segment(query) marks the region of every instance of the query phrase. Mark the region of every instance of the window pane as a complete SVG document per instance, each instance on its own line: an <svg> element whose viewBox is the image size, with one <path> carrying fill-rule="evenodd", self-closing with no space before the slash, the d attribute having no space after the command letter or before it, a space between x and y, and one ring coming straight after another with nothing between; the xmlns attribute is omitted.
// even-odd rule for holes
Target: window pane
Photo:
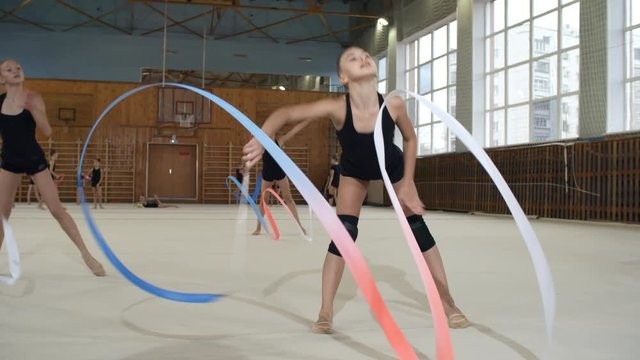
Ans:
<svg viewBox="0 0 640 360"><path fill-rule="evenodd" d="M455 117L456 113L456 87L450 87L449 90L449 106L448 113Z"/></svg>
<svg viewBox="0 0 640 360"><path fill-rule="evenodd" d="M431 63L428 63L421 66L420 65L419 72L419 77L420 81L419 86L419 93L422 94L427 93L425 92L430 92L432 88L431 85L431 78L432 74L431 69Z"/></svg>
<svg viewBox="0 0 640 360"><path fill-rule="evenodd" d="M563 8L562 13L562 48L565 48L577 45L579 44L579 32L580 28L579 26L580 22L579 15L579 3L574 4Z"/></svg>
<svg viewBox="0 0 640 360"><path fill-rule="evenodd" d="M431 60L431 38L432 38L431 34L428 34L419 39L419 63L422 64L430 60Z"/></svg>
<svg viewBox="0 0 640 360"><path fill-rule="evenodd" d="M534 0L533 3L533 8L534 16L538 15L545 12L555 8L558 6L558 0Z"/></svg>
<svg viewBox="0 0 640 360"><path fill-rule="evenodd" d="M426 155L431 154L431 126L423 126L418 128L418 155Z"/></svg>
<svg viewBox="0 0 640 360"><path fill-rule="evenodd" d="M530 58L529 51L530 50L529 43L529 22L524 23L524 24L508 30L508 66L525 60Z"/></svg>
<svg viewBox="0 0 640 360"><path fill-rule="evenodd" d="M626 48L627 70L627 77L631 77L640 76L640 28L638 28L633 30L626 33ZM637 6L640 7L640 4Z"/></svg>
<svg viewBox="0 0 640 360"><path fill-rule="evenodd" d="M407 74L406 82L407 90L414 92L416 92L417 80L417 71L415 68L414 70L408 71Z"/></svg>
<svg viewBox="0 0 640 360"><path fill-rule="evenodd" d="M381 57L378 63L378 79L381 80L385 80L387 77L386 70L387 72L387 58L385 57Z"/></svg>
<svg viewBox="0 0 640 360"><path fill-rule="evenodd" d="M413 126L415 127L417 118L416 115L416 100L413 98L409 98L411 99L406 100L407 113L409 118L410 118Z"/></svg>
<svg viewBox="0 0 640 360"><path fill-rule="evenodd" d="M413 68L417 65L416 60L417 60L416 56L417 56L416 50L417 42L412 42L407 45L406 50L406 68L409 69Z"/></svg>
<svg viewBox="0 0 640 360"><path fill-rule="evenodd" d="M378 82L378 87L377 91L382 94L386 94L387 92L387 81L385 80Z"/></svg>
<svg viewBox="0 0 640 360"><path fill-rule="evenodd" d="M525 64L509 69L508 72L508 102L510 105L530 100L529 99L529 64Z"/></svg>
<svg viewBox="0 0 640 360"><path fill-rule="evenodd" d="M434 61L433 70L433 88L436 89L441 88L447 85L447 71L448 73L447 64L447 56L438 59Z"/></svg>
<svg viewBox="0 0 640 360"><path fill-rule="evenodd" d="M530 15L529 11L530 9L530 5L529 0L508 0L507 3L507 26L511 26L524 20L528 19Z"/></svg>
<svg viewBox="0 0 640 360"><path fill-rule="evenodd" d="M433 36L433 57L437 57L442 55L447 52L447 26L444 26L434 31Z"/></svg>
<svg viewBox="0 0 640 360"><path fill-rule="evenodd" d="M557 51L557 35L558 13L554 11L554 12L534 20L533 27L533 48L532 52L534 57L551 53Z"/></svg>
<svg viewBox="0 0 640 360"><path fill-rule="evenodd" d="M627 18L626 22L627 26L629 26L636 25L640 23L640 5L637 0L627 0L626 13L626 18Z"/></svg>
<svg viewBox="0 0 640 360"><path fill-rule="evenodd" d="M448 108L448 90L446 89L442 89L444 90L440 90L433 93L433 103L437 105L441 108L446 111ZM434 117L434 121L439 121L440 119Z"/></svg>
<svg viewBox="0 0 640 360"><path fill-rule="evenodd" d="M442 153L447 151L448 138L447 129L445 125L441 121L433 125L433 136L432 153Z"/></svg>
<svg viewBox="0 0 640 360"><path fill-rule="evenodd" d="M416 102L416 103L418 107L418 125L423 125L431 123L431 112L428 107L419 102ZM427 99L431 100L431 94L429 94L425 96Z"/></svg>
<svg viewBox="0 0 640 360"><path fill-rule="evenodd" d="M504 51L505 47L504 40L504 32L494 36L487 39L486 44L486 67L487 71L491 71L495 69L499 69L504 67Z"/></svg>
<svg viewBox="0 0 640 360"><path fill-rule="evenodd" d="M562 89L562 93L577 91L579 90L579 74L580 68L579 53L579 49L575 49L570 51L562 53L561 58L561 62L562 72L561 77Z"/></svg>
<svg viewBox="0 0 640 360"><path fill-rule="evenodd" d="M626 105L626 119L625 130L640 130L640 82L632 82L627 84L626 89L626 96L627 100Z"/></svg>
<svg viewBox="0 0 640 360"><path fill-rule="evenodd" d="M487 34L492 34L503 29L504 29L505 11L505 0L498 0L491 2L487 2L486 13L486 18Z"/></svg>
<svg viewBox="0 0 640 360"><path fill-rule="evenodd" d="M555 55L535 61L533 65L533 98L536 99L557 95L557 58Z"/></svg>
<svg viewBox="0 0 640 360"><path fill-rule="evenodd" d="M579 129L579 106L578 95L563 97L562 100L561 119L562 117L562 138L571 138L578 137Z"/></svg>
<svg viewBox="0 0 640 360"><path fill-rule="evenodd" d="M423 94L428 92L431 91L431 63L429 63L421 66L420 67L420 94Z"/></svg>
<svg viewBox="0 0 640 360"><path fill-rule="evenodd" d="M501 107L505 105L505 84L504 71L500 71L492 75L487 75L487 84L486 97L487 101L486 105L487 109L489 109L497 107Z"/></svg>
<svg viewBox="0 0 640 360"><path fill-rule="evenodd" d="M449 24L449 49L452 50L457 49L457 21L454 21Z"/></svg>
<svg viewBox="0 0 640 360"><path fill-rule="evenodd" d="M456 83L457 73L457 52L453 52L449 54L449 80L448 84L454 84Z"/></svg>
<svg viewBox="0 0 640 360"><path fill-rule="evenodd" d="M507 109L507 145L516 144L529 142L529 105L525 105Z"/></svg>
<svg viewBox="0 0 640 360"><path fill-rule="evenodd" d="M533 104L532 132L531 141L537 142L553 140L558 138L557 131L558 133L557 112L557 101L555 98L546 100L538 101Z"/></svg>
<svg viewBox="0 0 640 360"><path fill-rule="evenodd" d="M500 111L489 112L487 113L485 125L485 146L491 147L492 146L499 146L505 144L504 132L505 128L504 123L504 110L498 110Z"/></svg>

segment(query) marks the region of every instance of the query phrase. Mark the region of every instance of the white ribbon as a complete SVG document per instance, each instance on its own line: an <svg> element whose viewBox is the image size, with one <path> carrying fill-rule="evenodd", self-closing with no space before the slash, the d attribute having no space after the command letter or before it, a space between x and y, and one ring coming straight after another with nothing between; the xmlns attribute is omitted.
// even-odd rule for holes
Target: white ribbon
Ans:
<svg viewBox="0 0 640 360"><path fill-rule="evenodd" d="M378 114L374 138L379 158L381 150L384 155L383 139L381 128L381 116L387 100L394 96L399 96L403 93L409 94L425 106L444 123L478 160L496 185L512 214L526 245L533 264L541 295L544 313L548 344L550 347L552 336L552 331L555 314L555 295L554 286L549 266L539 241L533 229L524 212L501 174L482 147L478 144L472 136L455 118L423 96L417 94L410 91L400 90L393 90L386 98ZM393 187L384 183L391 198ZM382 145L382 150L377 148Z"/></svg>
<svg viewBox="0 0 640 360"><path fill-rule="evenodd" d="M13 232L6 219L4 217L2 221L4 232L4 243L6 244L9 263L9 270L10 276L0 276L0 283L7 285L13 285L17 281L21 274L19 253L16 241Z"/></svg>

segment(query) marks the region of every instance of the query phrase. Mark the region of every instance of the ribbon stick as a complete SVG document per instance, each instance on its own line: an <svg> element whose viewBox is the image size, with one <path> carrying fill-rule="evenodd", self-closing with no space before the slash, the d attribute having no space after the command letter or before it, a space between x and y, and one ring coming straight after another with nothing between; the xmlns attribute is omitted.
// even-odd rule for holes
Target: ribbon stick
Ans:
<svg viewBox="0 0 640 360"><path fill-rule="evenodd" d="M229 181L233 182L236 186L241 192L242 198L249 204L256 215L258 220L267 233L271 236L273 240L279 240L279 231L275 223L270 221L272 228L269 227L265 221L256 203L248 193L246 189L236 178L232 176L227 176L226 182L227 188L230 188Z"/></svg>
<svg viewBox="0 0 640 360"><path fill-rule="evenodd" d="M176 83L166 83L166 85L190 90L208 99L226 111L240 122L265 148L285 172L317 216L320 222L336 245L376 319L379 323L392 348L400 359L418 360L417 355L390 314L378 290L364 257L357 248L346 229L322 195L305 175L267 135L245 115L219 97L200 89L188 85ZM133 281L133 277L124 272L124 268L105 242L96 226L84 197L84 193L80 187L79 192L85 217L96 240L109 259L124 276L137 286L152 293L149 289L141 287L142 283ZM90 132L84 145L80 160L82 165L91 136L106 113L125 98L135 93L151 87L161 86L164 84L147 84L131 90L119 97L107 107L95 123ZM214 301L221 295L209 294L204 294L201 300ZM166 296L172 300L180 301L198 299L186 294L186 298ZM81 185L78 180L77 185Z"/></svg>
<svg viewBox="0 0 640 360"><path fill-rule="evenodd" d="M9 264L9 270L10 276L0 276L0 283L7 285L12 285L20 278L21 270L19 252L15 238L12 230L7 220L3 217L2 222L4 233L4 242L6 245Z"/></svg>
<svg viewBox="0 0 640 360"><path fill-rule="evenodd" d="M275 221L269 208L265 200L265 196L267 192L274 196L277 201L284 207L289 216L293 221L298 229L303 238L304 238L308 241L312 241L312 237L306 233L296 219L293 213L281 197L272 188L268 188L262 193L261 200L262 204L265 215L275 229ZM311 220L311 211L310 213L309 226L312 227ZM279 231L277 234L279 240Z"/></svg>
<svg viewBox="0 0 640 360"><path fill-rule="evenodd" d="M429 109L435 115L440 118L455 135L473 154L478 160L496 185L510 210L526 245L533 264L539 287L543 306L548 344L551 345L553 323L555 315L555 293L550 268L539 241L530 223L508 185L495 165L481 146L474 140L472 136L455 118L423 96L408 91L394 90L387 97L397 96L403 92L413 97ZM382 114L382 110L386 104L386 100L379 112L376 127L377 132ZM392 193L393 189L387 188L388 192Z"/></svg>

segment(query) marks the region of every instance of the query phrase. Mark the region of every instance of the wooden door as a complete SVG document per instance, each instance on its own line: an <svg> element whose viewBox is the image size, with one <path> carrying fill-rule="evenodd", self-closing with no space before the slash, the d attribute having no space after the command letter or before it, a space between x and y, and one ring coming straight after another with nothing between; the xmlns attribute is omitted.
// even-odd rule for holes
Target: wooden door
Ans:
<svg viewBox="0 0 640 360"><path fill-rule="evenodd" d="M158 144L148 143L147 172L147 195L151 196L155 194L162 199L191 200L197 200L197 173L198 149L196 144Z"/></svg>

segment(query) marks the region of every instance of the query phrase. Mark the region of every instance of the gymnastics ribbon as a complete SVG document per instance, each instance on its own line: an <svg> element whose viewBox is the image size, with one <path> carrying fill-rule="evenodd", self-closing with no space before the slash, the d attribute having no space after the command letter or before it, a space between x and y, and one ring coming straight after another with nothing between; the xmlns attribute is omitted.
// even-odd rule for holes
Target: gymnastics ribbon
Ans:
<svg viewBox="0 0 640 360"><path fill-rule="evenodd" d="M4 233L4 242L6 245L9 264L9 270L10 276L0 276L0 283L7 285L13 285L17 281L20 276L21 272L20 261L19 253L16 241L12 230L7 220L3 217L2 222Z"/></svg>
<svg viewBox="0 0 640 360"><path fill-rule="evenodd" d="M336 245L343 257L347 266L391 346L400 359L418 359L417 355L392 317L382 298L364 258L331 207L313 184L286 154L255 124L248 117L225 101L215 95L189 85L174 83L166 83L166 85L182 88L192 91L208 99L218 105L242 124L262 145L272 156L284 171L315 213L318 219ZM122 100L130 95L151 87L164 86L160 83L140 86L127 92L110 104L93 126L85 143L80 160L84 158L89 140L96 127L106 112ZM87 204L84 200L84 192L80 191L84 213L96 240L101 244L106 244L97 230ZM115 256L111 253L108 260L116 260ZM107 245L100 247L104 250L108 249Z"/></svg>
<svg viewBox="0 0 640 360"><path fill-rule="evenodd" d="M393 90L386 98L378 114L374 136L374 140L376 144L376 150L388 193L398 202L395 194L384 169L384 152L381 124L382 111L386 105L387 99L404 93L408 94L425 106L447 126L455 135L473 154L490 176L497 187L510 210L526 245L534 267L542 299L548 344L551 345L553 323L555 315L555 293L550 268L539 241L532 227L520 205L497 168L482 147L474 140L472 136L455 118L425 97L409 91L399 90ZM398 214L404 230L408 225L403 217Z"/></svg>
<svg viewBox="0 0 640 360"><path fill-rule="evenodd" d="M78 166L76 180L81 206L85 219L94 238L103 252L116 269L119 272L128 280L137 287L153 295L166 299L181 302L202 303L213 302L225 295L220 294L179 292L159 287L148 282L139 277L127 268L114 253L106 242L102 234L97 226L86 201L81 178L81 166ZM148 88L159 86L160 84L151 84L138 87L131 90L122 95L108 105L95 122L88 135L83 147L79 162L79 164L83 164L89 142L97 127L109 111L123 100L131 95Z"/></svg>
<svg viewBox="0 0 640 360"><path fill-rule="evenodd" d="M226 182L227 188L230 188L229 181L233 182L236 186L241 192L242 198L249 204L256 215L258 220L267 233L275 240L279 240L279 231L275 223L271 221L272 229L268 226L263 217L257 205L252 197L248 193L246 188L233 176L227 176Z"/></svg>
<svg viewBox="0 0 640 360"><path fill-rule="evenodd" d="M312 241L312 220L311 207L309 207L309 227L310 235L307 235L298 221L296 220L294 215L282 198L272 188L268 188L262 193L261 200L262 204L265 215L268 220L275 230L276 234L276 239L280 238L276 225L271 212L265 200L265 195L267 192L274 196L277 201L284 207L289 216L293 221L298 229L303 238L305 238L308 242Z"/></svg>
<svg viewBox="0 0 640 360"><path fill-rule="evenodd" d="M260 173L257 178L256 185L256 186L252 195L251 194L251 199L255 202L257 199L260 193L261 186L262 180L262 176ZM247 200L242 196L235 193L232 193L236 200L242 202L240 203L244 204L248 203L248 200ZM226 185L228 190L231 191L230 186L228 181L226 179L225 184ZM231 177L237 180L238 179L233 176L229 176ZM248 189L248 186L244 188Z"/></svg>
<svg viewBox="0 0 640 360"><path fill-rule="evenodd" d="M429 305L433 318L435 332L436 350L436 359L454 359L452 344L448 328L448 323L438 291L429 268L419 247L410 226L407 221L401 205L394 190L386 171L385 162L385 150L384 139L382 133L382 113L386 103L386 99L378 113L374 130L374 143L380 169L385 187L393 206L413 258L417 266L426 292Z"/></svg>

